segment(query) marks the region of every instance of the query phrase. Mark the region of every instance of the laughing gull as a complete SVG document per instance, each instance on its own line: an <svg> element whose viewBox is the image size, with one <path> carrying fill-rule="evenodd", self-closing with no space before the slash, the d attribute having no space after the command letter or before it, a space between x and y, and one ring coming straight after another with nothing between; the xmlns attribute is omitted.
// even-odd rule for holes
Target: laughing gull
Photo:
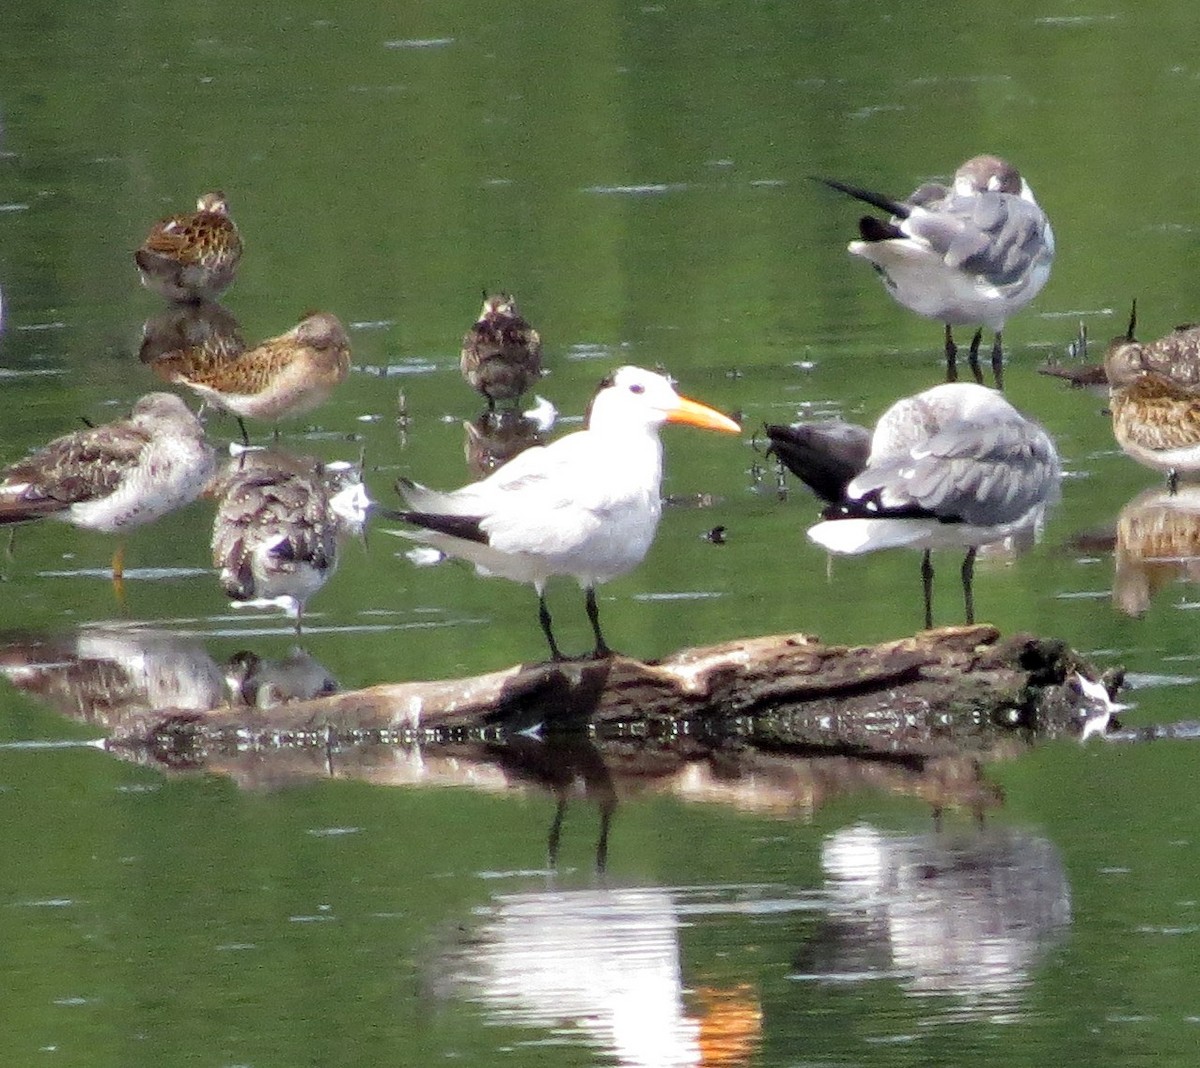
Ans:
<svg viewBox="0 0 1200 1068"><path fill-rule="evenodd" d="M405 535L475 564L478 572L531 584L538 595L540 623L554 659L564 659L553 635L544 593L548 578L561 575L574 578L585 591L587 613L595 636L595 658L611 655L599 625L594 587L628 572L641 562L653 542L661 511L662 448L658 431L667 422L737 433L740 425L713 409L679 396L665 376L627 365L603 380L592 402L586 427L548 444L526 449L486 479L447 494L402 479L397 485L412 510L380 513L421 528Z"/></svg>
<svg viewBox="0 0 1200 1068"><path fill-rule="evenodd" d="M461 370L468 383L486 399L489 411L494 411L497 401L517 400L541 377L541 342L539 333L520 314L514 298L510 294L485 295L480 316L463 338L460 361Z"/></svg>
<svg viewBox="0 0 1200 1068"><path fill-rule="evenodd" d="M1114 339L1107 348L1104 364L1110 390L1110 404L1114 436L1125 453L1140 463L1167 474L1169 491L1176 491L1179 475L1200 472L1200 393L1196 382L1200 369L1200 328L1183 326L1154 342L1143 344L1135 341L1136 306L1134 302L1127 334Z"/></svg>
<svg viewBox="0 0 1200 1068"><path fill-rule="evenodd" d="M979 155L959 166L951 187L935 183L922 184L904 202L829 178L818 181L891 214L889 221L866 215L859 220L860 240L849 242L848 251L871 262L896 302L922 316L944 323L948 382L957 377L953 326L979 325L970 346L970 365L977 381L982 381L977 357L984 325L994 331L992 365L998 387L1002 380L1002 330L1007 319L1031 301L1047 282L1054 255L1054 232L1026 181L1012 165L994 155Z"/></svg>
<svg viewBox="0 0 1200 1068"><path fill-rule="evenodd" d="M779 458L828 500L821 521L807 531L810 539L833 553L854 555L892 547L923 549L922 572L926 628L932 626L932 548L966 547L962 573L967 623L974 622L972 580L977 549L1033 527L1057 495L1062 467L1053 441L1042 427L1021 415L996 391L971 383L947 383L898 401L882 415L871 436L869 452L858 471L845 464L843 481L833 478L815 481L803 460L804 452L820 452L820 423L804 429L770 426L766 429ZM844 457L847 439L861 444L863 434L849 435L839 423L833 439ZM805 439L802 448L796 449L797 437Z"/></svg>

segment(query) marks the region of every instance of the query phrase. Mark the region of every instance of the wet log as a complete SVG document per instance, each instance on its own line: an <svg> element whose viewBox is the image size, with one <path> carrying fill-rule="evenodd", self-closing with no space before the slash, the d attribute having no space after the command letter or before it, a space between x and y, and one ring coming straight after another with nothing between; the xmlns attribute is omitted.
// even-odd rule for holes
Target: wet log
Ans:
<svg viewBox="0 0 1200 1068"><path fill-rule="evenodd" d="M802 633L751 638L683 651L651 664L620 656L609 660L521 665L471 678L386 684L285 704L269 710L219 708L206 712L159 709L115 724L109 745L153 748L160 756L262 747L358 745L371 742L446 744L566 732L587 732L616 761L626 747L644 763L660 742L675 755L691 747L710 752L717 743L745 740L758 751L920 760L987 750L1006 741L1081 729L1079 678L1098 679L1096 671L1062 642L1021 635L1003 638L993 626L973 626L926 631L904 639L866 646L827 645Z"/></svg>

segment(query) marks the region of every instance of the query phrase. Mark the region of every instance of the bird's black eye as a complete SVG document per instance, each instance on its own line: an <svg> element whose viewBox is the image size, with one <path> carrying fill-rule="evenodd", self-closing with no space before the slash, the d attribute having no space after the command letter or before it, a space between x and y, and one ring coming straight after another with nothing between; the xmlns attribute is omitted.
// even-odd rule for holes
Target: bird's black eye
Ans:
<svg viewBox="0 0 1200 1068"><path fill-rule="evenodd" d="M632 384L629 388L630 392L637 394L643 394L645 390L644 385L640 384Z"/></svg>

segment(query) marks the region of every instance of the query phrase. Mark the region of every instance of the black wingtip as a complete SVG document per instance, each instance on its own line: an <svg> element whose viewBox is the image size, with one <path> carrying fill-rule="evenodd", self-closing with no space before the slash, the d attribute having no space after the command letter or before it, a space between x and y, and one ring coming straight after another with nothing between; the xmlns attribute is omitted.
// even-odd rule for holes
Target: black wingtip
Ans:
<svg viewBox="0 0 1200 1068"><path fill-rule="evenodd" d="M873 206L894 216L901 219L908 218L912 209L907 205L879 193L864 188L821 176L809 176L811 180L816 181L830 188Z"/></svg>

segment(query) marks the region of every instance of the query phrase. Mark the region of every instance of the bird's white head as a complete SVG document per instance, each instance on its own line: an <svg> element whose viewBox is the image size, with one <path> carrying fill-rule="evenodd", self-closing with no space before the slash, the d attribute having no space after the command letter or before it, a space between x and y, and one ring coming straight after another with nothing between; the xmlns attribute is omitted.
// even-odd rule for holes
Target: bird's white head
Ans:
<svg viewBox="0 0 1200 1068"><path fill-rule="evenodd" d="M667 422L687 424L703 428L738 433L742 430L736 422L712 408L680 396L666 376L633 366L624 366L607 376L601 383L589 407L585 425L591 430L621 429L640 426L655 429Z"/></svg>

